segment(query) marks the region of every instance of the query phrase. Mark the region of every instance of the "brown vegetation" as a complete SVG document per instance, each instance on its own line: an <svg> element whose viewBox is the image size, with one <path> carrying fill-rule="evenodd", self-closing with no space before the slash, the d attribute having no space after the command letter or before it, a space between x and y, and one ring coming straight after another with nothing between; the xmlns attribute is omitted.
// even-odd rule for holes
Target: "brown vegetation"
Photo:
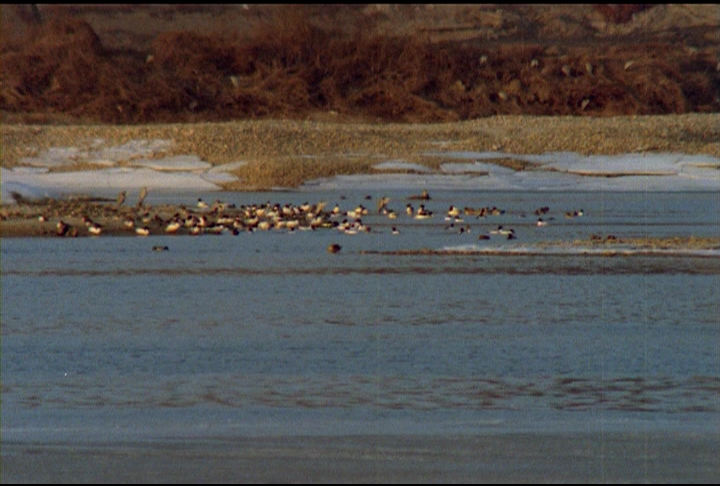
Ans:
<svg viewBox="0 0 720 486"><path fill-rule="evenodd" d="M443 30L423 27L410 32L373 29L388 13L348 7L329 7L318 15L318 9L298 6L267 10L245 33L210 33L187 30L159 32L149 43L149 48L109 46L88 21L70 13L49 15L44 23L29 27L23 40L3 38L0 55L0 109L6 114L35 114L35 121L62 115L77 121L125 124L214 121L266 118L305 118L321 113L340 119L410 122L439 122L465 120L503 114L615 116L720 111L720 80L716 47L698 48L661 38L589 44L545 42L541 39L439 40L430 34ZM608 22L627 23L646 8L597 8ZM463 17L455 22L482 30L487 22L502 33L503 18L499 9L494 16ZM342 13L346 18L341 30L333 20Z"/></svg>

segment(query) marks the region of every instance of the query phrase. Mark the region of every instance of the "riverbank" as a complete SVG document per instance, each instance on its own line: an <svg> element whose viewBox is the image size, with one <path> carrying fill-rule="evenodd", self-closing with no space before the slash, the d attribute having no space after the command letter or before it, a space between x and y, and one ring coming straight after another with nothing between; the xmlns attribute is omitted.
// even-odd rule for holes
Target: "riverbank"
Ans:
<svg viewBox="0 0 720 486"><path fill-rule="evenodd" d="M69 171L130 166L139 156L154 160L180 156L194 156L213 167L234 164L226 170L238 179L220 184L226 190L253 190L277 187L297 187L306 181L339 175L378 173L374 166L385 161L397 159L435 169L445 162L442 153L470 151L521 154L541 154L553 152L575 152L581 154L672 153L701 154L720 157L720 114L691 114L673 116L614 117L610 118L502 116L455 123L433 124L386 124L336 123L328 121L242 121L223 123L167 124L132 126L95 125L2 125L3 145L2 167L8 169L32 165L33 160L59 148L72 148L62 164L51 166L49 171ZM161 142L152 150L138 153L117 154L117 147L126 147L134 141ZM528 168L528 163L510 159L499 159L490 161L519 171ZM111 157L103 149L116 150Z"/></svg>

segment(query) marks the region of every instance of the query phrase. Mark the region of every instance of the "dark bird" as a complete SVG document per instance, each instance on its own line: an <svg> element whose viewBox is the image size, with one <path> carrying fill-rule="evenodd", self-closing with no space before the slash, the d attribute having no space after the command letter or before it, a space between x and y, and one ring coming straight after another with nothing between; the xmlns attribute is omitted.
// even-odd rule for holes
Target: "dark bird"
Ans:
<svg viewBox="0 0 720 486"><path fill-rule="evenodd" d="M70 225L61 220L56 224L56 234L59 236L65 236L68 232L70 229Z"/></svg>
<svg viewBox="0 0 720 486"><path fill-rule="evenodd" d="M408 197L408 199L421 200L430 200L431 198L427 190L423 190L421 194L419 195L413 195Z"/></svg>

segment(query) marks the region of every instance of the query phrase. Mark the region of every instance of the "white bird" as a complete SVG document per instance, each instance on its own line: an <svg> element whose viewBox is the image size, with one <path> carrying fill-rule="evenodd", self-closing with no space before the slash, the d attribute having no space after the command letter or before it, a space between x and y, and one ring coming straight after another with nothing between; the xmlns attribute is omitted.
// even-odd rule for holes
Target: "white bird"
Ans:
<svg viewBox="0 0 720 486"><path fill-rule="evenodd" d="M93 223L88 226L88 232L93 235L100 235L102 232L102 226L96 223Z"/></svg>
<svg viewBox="0 0 720 486"><path fill-rule="evenodd" d="M171 221L166 225L165 230L168 233L175 233L179 230L182 225L180 221L176 219Z"/></svg>

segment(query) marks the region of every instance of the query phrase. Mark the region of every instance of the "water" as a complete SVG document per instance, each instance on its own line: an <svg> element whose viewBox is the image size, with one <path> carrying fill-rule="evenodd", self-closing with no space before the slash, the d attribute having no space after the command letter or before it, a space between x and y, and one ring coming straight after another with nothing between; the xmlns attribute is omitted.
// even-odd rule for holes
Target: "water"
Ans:
<svg viewBox="0 0 720 486"><path fill-rule="evenodd" d="M717 193L490 192L438 190L425 205L436 213L431 220L411 220L402 213L410 190L386 193L338 191L223 194L223 199L237 203L326 201L349 210L361 203L372 210L365 220L372 233L351 236L328 230L290 234L277 232L195 237L6 238L2 243L2 360L3 440L40 442L285 435L420 434L451 435L537 431L690 430L702 434L720 434L720 260L718 251L606 257L566 248L549 250L543 243L589 238L592 233L619 237L720 236L720 199ZM461 207L498 206L505 214L481 220L465 219L472 231L462 234L448 230L442 216L451 203ZM493 254L399 255L384 252L419 249L495 249ZM377 197L388 194L400 217L393 221L372 214ZM499 224L516 229L518 240L477 238ZM534 209L549 205L548 227L536 227ZM335 241L344 247L339 254L329 254L325 248ZM584 217L567 219L564 212L581 209ZM152 252L154 245L168 245L168 252ZM391 235L390 226L397 226L402 234Z"/></svg>

